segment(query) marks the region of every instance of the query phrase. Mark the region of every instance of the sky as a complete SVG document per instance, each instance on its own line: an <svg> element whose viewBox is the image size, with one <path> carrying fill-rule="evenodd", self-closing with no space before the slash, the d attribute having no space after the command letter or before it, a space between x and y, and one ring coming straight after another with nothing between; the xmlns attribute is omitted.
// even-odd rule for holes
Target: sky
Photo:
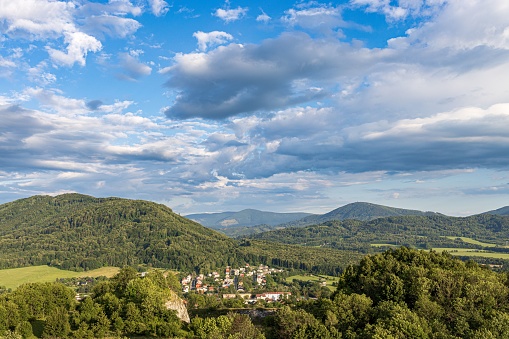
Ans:
<svg viewBox="0 0 509 339"><path fill-rule="evenodd" d="M117 197L155 201L167 205L179 214L232 211L252 208L266 211L325 213L346 204L359 201L459 216L471 215L509 205L509 0L410 0L278 1L48 0L0 0L0 204L40 194L54 195L75 192L100 197Z"/></svg>

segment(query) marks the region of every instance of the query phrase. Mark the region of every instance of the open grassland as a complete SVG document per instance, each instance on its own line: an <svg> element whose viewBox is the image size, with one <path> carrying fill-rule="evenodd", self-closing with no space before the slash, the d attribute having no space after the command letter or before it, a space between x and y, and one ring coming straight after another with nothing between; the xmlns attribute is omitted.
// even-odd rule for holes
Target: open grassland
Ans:
<svg viewBox="0 0 509 339"><path fill-rule="evenodd" d="M14 289L24 283L33 282L52 282L59 278L68 278L89 276L90 277L95 277L102 276L111 277L118 273L119 268L113 267L105 267L84 272L78 272L61 270L54 267L44 266L31 266L33 267L28 267L9 269L0 270L0 286L5 286L3 287Z"/></svg>
<svg viewBox="0 0 509 339"><path fill-rule="evenodd" d="M477 245L484 247L497 247L497 245L492 243L487 243L475 240L471 238L464 237L448 236L446 237L447 239L454 240L459 239L466 243Z"/></svg>
<svg viewBox="0 0 509 339"><path fill-rule="evenodd" d="M309 281L314 281L319 282L326 281L327 285L327 286L331 291L335 291L336 287L331 285L334 282L338 282L339 279L337 277L324 275L294 275L296 276L291 276L285 279L288 281L293 282L294 280Z"/></svg>
<svg viewBox="0 0 509 339"><path fill-rule="evenodd" d="M458 256L481 257L499 259L509 259L509 253L500 253L485 251L478 250L466 248L433 248L434 251L439 252L448 251L451 255Z"/></svg>

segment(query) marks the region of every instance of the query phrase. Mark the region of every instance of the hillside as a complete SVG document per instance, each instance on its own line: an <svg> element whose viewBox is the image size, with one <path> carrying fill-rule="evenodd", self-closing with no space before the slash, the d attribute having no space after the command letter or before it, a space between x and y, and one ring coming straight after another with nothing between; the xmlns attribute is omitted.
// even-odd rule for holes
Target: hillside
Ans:
<svg viewBox="0 0 509 339"><path fill-rule="evenodd" d="M162 267L177 268L200 266L205 263L226 264L227 256L235 249L235 244L231 239L176 214L169 208L163 205L145 201L114 198L97 198L76 194L66 194L55 197L37 196L0 205L0 268L48 264L65 269L89 269L105 266L119 266L140 264L144 263Z"/></svg>
<svg viewBox="0 0 509 339"><path fill-rule="evenodd" d="M203 225L204 226L220 230L235 227L248 227L260 225L268 225L272 226L297 220L312 215L309 213L282 213L268 212L251 209L247 209L237 212L207 213L186 215L186 217Z"/></svg>
<svg viewBox="0 0 509 339"><path fill-rule="evenodd" d="M355 251L370 252L375 251L374 244L382 247L403 245L425 249L434 248L464 248L483 249L483 242L491 244L490 250L500 252L509 252L506 246L509 239L509 217L489 214L482 214L468 217L450 217L441 215L423 216L400 216L381 218L368 221L364 221L349 219L341 221L330 221L316 225L281 229L250 235L251 239L263 240L295 245L316 246ZM461 237L476 240L476 241L465 242Z"/></svg>
<svg viewBox="0 0 509 339"><path fill-rule="evenodd" d="M334 220L341 220L352 219L366 221L383 217L412 215L416 216L431 215L435 215L438 213L397 208L363 202L357 202L348 204L333 210L323 215L314 215L303 218L299 220L281 225L285 227L300 226L304 226L322 223Z"/></svg>
<svg viewBox="0 0 509 339"><path fill-rule="evenodd" d="M509 216L509 206L507 206L494 210L486 212L486 214L491 214L498 215Z"/></svg>
<svg viewBox="0 0 509 339"><path fill-rule="evenodd" d="M56 197L36 196L0 205L0 268L10 268L43 265L72 270L87 270L105 266L145 265L189 271L209 272L215 268L248 263L277 265L292 268L300 268L320 273L333 273L360 259L359 253L337 251L318 253L316 249L299 246L289 248L280 244L257 242L240 242L174 213L166 206L146 201L115 198L98 198L77 194L65 194Z"/></svg>

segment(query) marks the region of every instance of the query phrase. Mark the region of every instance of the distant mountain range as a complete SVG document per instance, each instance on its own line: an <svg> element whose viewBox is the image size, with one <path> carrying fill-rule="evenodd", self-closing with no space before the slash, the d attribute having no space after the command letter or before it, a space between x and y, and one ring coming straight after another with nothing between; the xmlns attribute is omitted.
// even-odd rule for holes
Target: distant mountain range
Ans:
<svg viewBox="0 0 509 339"><path fill-rule="evenodd" d="M283 213L265 212L252 209L248 209L238 212L209 213L203 214L195 214L187 215L186 217L203 225L204 226L218 230L230 236L242 236L278 229L290 227L301 227L318 224L330 221L351 219L367 221L383 217L398 216L424 216L441 215L438 213L389 207L365 202L356 202L338 208L323 215L319 215L308 213Z"/></svg>
<svg viewBox="0 0 509 339"><path fill-rule="evenodd" d="M298 220L313 215L310 213L282 213L268 212L251 209L247 209L237 212L206 213L185 215L186 217L207 227L219 230L234 227L246 227L262 225L266 225L273 226Z"/></svg>

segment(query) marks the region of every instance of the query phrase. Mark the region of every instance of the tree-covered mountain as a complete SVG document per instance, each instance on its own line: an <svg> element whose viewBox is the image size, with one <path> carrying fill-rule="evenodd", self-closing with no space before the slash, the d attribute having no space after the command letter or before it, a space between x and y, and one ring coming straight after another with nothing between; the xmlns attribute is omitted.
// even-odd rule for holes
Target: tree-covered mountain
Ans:
<svg viewBox="0 0 509 339"><path fill-rule="evenodd" d="M66 269L95 268L108 265L115 266L134 265L143 263L161 267L178 268L205 265L227 265L227 258L235 249L235 242L221 234L173 213L167 206L145 201L114 198L98 198L77 194L65 194L56 197L44 196L36 196L0 205L0 268L15 267L32 265L49 264Z"/></svg>
<svg viewBox="0 0 509 339"><path fill-rule="evenodd" d="M425 212L417 210L413 210L397 208L380 205L364 202L354 202L340 207L322 215L314 215L308 216L296 221L287 223L279 226L287 227L298 226L304 226L323 223L328 221L352 219L366 221L383 217L398 216L404 216L411 215L415 216L434 215L438 214L434 212Z"/></svg>
<svg viewBox="0 0 509 339"><path fill-rule="evenodd" d="M489 214L500 215L508 216L509 214L509 206L506 206L495 210L492 210L485 213Z"/></svg>
<svg viewBox="0 0 509 339"><path fill-rule="evenodd" d="M49 265L65 269L84 270L105 266L144 265L190 271L209 272L213 269L230 265L257 264L261 263L333 274L338 269L359 260L359 253L337 251L318 253L317 249L302 247L287 247L280 244L259 242L240 242L172 212L167 206L146 201L115 198L98 198L77 194L65 194L56 197L36 196L0 205L0 268L7 268L37 265Z"/></svg>
<svg viewBox="0 0 509 339"><path fill-rule="evenodd" d="M232 227L248 227L260 225L268 225L272 226L297 220L312 215L309 213L282 213L268 212L251 209L247 209L237 212L206 213L185 215L186 217L207 227L220 230Z"/></svg>

